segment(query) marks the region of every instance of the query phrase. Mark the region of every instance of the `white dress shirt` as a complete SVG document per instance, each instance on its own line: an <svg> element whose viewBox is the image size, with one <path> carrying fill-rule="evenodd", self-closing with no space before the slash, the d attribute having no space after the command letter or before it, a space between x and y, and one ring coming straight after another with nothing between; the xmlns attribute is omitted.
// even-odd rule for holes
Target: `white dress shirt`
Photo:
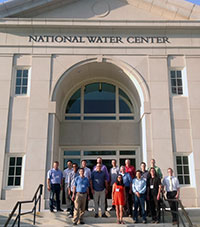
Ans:
<svg viewBox="0 0 200 227"><path fill-rule="evenodd" d="M171 188L170 177L170 176L166 176L166 178L165 176L163 180L163 184L166 188L167 193L168 192L173 191L177 191L180 187L179 182L177 178L178 177L171 176L172 187L173 188ZM171 189L170 191L170 187Z"/></svg>
<svg viewBox="0 0 200 227"><path fill-rule="evenodd" d="M91 178L91 172L90 168L86 167L84 169L84 176L88 178L89 181Z"/></svg>
<svg viewBox="0 0 200 227"><path fill-rule="evenodd" d="M68 179L69 175L73 170L73 168L70 169L68 168L64 170L63 173L63 178L65 178L65 183L67 184L68 183Z"/></svg>

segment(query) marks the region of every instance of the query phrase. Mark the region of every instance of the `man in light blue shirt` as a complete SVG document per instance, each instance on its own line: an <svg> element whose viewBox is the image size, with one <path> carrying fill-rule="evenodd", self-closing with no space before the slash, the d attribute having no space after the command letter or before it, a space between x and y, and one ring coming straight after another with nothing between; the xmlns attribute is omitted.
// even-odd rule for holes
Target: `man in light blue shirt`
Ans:
<svg viewBox="0 0 200 227"><path fill-rule="evenodd" d="M72 168L73 166L73 171L69 174L68 179L68 194L71 200L70 202L71 202L70 214L69 217L73 217L74 209L74 201L72 199L73 190L75 185L75 180L79 175L78 167L77 163L73 163Z"/></svg>
<svg viewBox="0 0 200 227"><path fill-rule="evenodd" d="M74 206L74 214L73 225L82 224L84 224L83 219L82 221L85 210L85 207L87 196L89 193L89 182L88 178L84 176L84 168L80 168L79 172L80 176L77 176L75 179L75 184L74 184L72 200L74 201L75 199Z"/></svg>
<svg viewBox="0 0 200 227"><path fill-rule="evenodd" d="M145 208L146 190L146 180L145 178L141 178L141 172L142 171L138 170L136 172L136 178L133 179L132 184L132 190L134 194L134 218L133 216L134 223L137 223L138 221L138 209L140 203L141 207L143 222L145 225L146 221L146 215Z"/></svg>
<svg viewBox="0 0 200 227"><path fill-rule="evenodd" d="M47 176L47 187L50 192L49 207L51 212L53 212L54 202L54 195L56 195L56 203L57 211L63 211L60 207L60 191L62 190L63 184L63 175L62 171L58 168L59 164L58 160L53 163L53 167L52 169L48 171Z"/></svg>
<svg viewBox="0 0 200 227"><path fill-rule="evenodd" d="M84 176L88 178L89 182L91 179L91 172L90 168L87 167L87 161L86 160L82 160L81 163L83 169L84 167ZM87 198L86 201L86 208L84 209L88 210L88 204L89 200Z"/></svg>

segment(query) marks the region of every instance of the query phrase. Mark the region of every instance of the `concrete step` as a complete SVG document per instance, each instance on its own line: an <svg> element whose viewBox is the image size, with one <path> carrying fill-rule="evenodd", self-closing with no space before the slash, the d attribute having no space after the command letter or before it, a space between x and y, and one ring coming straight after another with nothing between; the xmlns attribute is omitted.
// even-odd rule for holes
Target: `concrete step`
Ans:
<svg viewBox="0 0 200 227"><path fill-rule="evenodd" d="M36 225L34 226L43 227L54 227L52 226L65 227L72 226L72 219L68 217L68 213L66 211L62 212L56 212L52 213L47 210L45 210L37 214L36 221ZM119 224L116 223L116 219L115 212L107 212L108 218L94 218L94 212L92 211L88 211L90 212L85 212L84 219L85 223L84 227L119 227ZM125 217L124 220L126 224L121 226L132 227L144 227L144 226L148 227L155 226L155 224L151 224L151 218L147 217L147 224L137 223L139 224L134 224L132 218L128 217ZM27 226L25 227L33 226L33 217L32 213L27 215L21 217L21 226ZM156 226L161 227L172 227L170 214L165 215L165 223L162 223L156 224ZM9 214L5 212L1 212L0 215L0 226L3 227L6 221ZM195 223L198 227L200 226L200 218L197 220L197 219L196 215L195 215L191 217L196 217L196 221L198 221L199 222ZM142 222L141 218L139 221ZM79 225L82 226L84 225Z"/></svg>

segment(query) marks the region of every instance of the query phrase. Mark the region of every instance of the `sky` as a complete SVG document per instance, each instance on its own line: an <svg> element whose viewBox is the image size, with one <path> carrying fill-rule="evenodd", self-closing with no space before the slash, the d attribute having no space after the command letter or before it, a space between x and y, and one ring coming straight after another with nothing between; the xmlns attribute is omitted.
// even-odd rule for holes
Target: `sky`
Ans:
<svg viewBox="0 0 200 227"><path fill-rule="evenodd" d="M200 5L200 0L182 0L185 1L191 2L195 4ZM0 0L0 2L5 2L7 0Z"/></svg>

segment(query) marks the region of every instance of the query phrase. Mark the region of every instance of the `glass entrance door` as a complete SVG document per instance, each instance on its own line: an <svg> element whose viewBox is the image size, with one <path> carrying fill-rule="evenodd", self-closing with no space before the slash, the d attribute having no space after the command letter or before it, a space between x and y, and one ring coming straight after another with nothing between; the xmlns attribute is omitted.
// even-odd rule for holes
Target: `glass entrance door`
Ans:
<svg viewBox="0 0 200 227"><path fill-rule="evenodd" d="M77 163L80 168L81 162L81 160L86 160L87 162L87 166L92 170L95 165L96 165L96 161L97 157L101 157L103 161L103 164L107 167L109 171L112 166L111 163L112 159L116 159L117 163L118 166L125 165L125 161L127 158L130 159L132 165L137 169L139 166L140 161L139 158L139 147L128 147L130 148L110 149L106 148L102 149L73 149L65 148L61 150L61 155L60 159L61 169L64 169L63 170L67 168L67 161L70 160L74 163Z"/></svg>

